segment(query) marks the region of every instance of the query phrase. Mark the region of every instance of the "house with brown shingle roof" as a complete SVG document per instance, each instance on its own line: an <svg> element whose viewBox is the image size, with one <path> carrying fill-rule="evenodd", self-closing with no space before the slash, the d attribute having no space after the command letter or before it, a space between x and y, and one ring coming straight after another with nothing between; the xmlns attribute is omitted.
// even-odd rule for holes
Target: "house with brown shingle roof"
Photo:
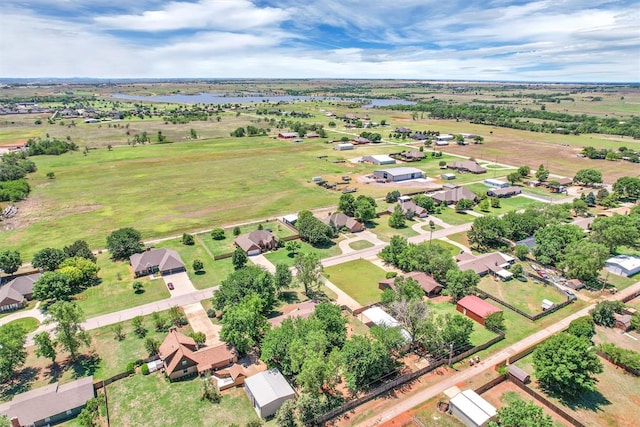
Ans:
<svg viewBox="0 0 640 427"><path fill-rule="evenodd" d="M447 168L457 170L461 172L468 172L476 174L486 173L487 169L479 165L475 162L470 160L464 161L457 161L447 164Z"/></svg>
<svg viewBox="0 0 640 427"><path fill-rule="evenodd" d="M476 195L472 191L465 187L461 186L456 186L454 187L431 195L432 198L436 203L445 205L454 204L458 202L463 199L468 199L474 201L477 199Z"/></svg>
<svg viewBox="0 0 640 427"><path fill-rule="evenodd" d="M516 259L507 255L498 252L488 253L476 256L468 252L464 252L455 257L461 271L472 270L479 275L483 276L490 273L502 279L507 280L512 277L512 273L506 270L514 261Z"/></svg>
<svg viewBox="0 0 640 427"><path fill-rule="evenodd" d="M18 277L5 284L0 287L0 312L18 309L23 307L27 300L32 298L34 284L42 274L37 273Z"/></svg>
<svg viewBox="0 0 640 427"><path fill-rule="evenodd" d="M406 279L409 278L415 280L420 286L428 297L434 296L442 292L443 286L436 281L433 277L423 272L411 272L401 276ZM377 284L381 290L388 289L395 289L395 278L380 280Z"/></svg>
<svg viewBox="0 0 640 427"><path fill-rule="evenodd" d="M424 208L415 204L416 203L411 200L402 201L402 200L397 203L401 208L404 214L408 216L409 212L413 212L413 215L420 218L424 218L428 216L428 211ZM387 210L388 213L393 213L395 208L395 204L394 206L390 206Z"/></svg>
<svg viewBox="0 0 640 427"><path fill-rule="evenodd" d="M325 223L329 225L338 231L344 228L346 228L349 232L354 233L363 231L365 227L362 223L351 217L341 212L336 212L321 220Z"/></svg>
<svg viewBox="0 0 640 427"><path fill-rule="evenodd" d="M273 327L277 327L281 325L284 320L288 319L292 319L296 318L305 319L309 318L315 311L316 302L309 300L296 305L286 312L280 315L275 317L269 318L267 320Z"/></svg>
<svg viewBox="0 0 640 427"><path fill-rule="evenodd" d="M234 241L235 245L245 251L249 256L258 255L263 252L264 252L278 248L278 239L270 230L257 230L252 232L239 235Z"/></svg>
<svg viewBox="0 0 640 427"><path fill-rule="evenodd" d="M142 253L130 255L130 263L136 277L152 274L159 272L163 275L172 274L185 271L185 265L178 253L174 250L162 248L164 249L149 249Z"/></svg>
<svg viewBox="0 0 640 427"><path fill-rule="evenodd" d="M176 328L172 328L160 347L158 353L163 363L165 370L165 374L172 380L197 373L201 375L206 373L210 373L219 369L227 367L237 361L237 350L228 344L223 344L210 347L205 347L198 349L195 341L191 338L179 332Z"/></svg>

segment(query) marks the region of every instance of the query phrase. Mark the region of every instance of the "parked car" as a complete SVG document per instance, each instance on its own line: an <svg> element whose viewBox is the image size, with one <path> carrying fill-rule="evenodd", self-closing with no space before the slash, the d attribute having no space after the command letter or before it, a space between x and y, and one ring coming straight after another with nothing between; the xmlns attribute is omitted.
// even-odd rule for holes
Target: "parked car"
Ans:
<svg viewBox="0 0 640 427"><path fill-rule="evenodd" d="M524 276L517 276L516 279L522 282L527 282L527 278Z"/></svg>
<svg viewBox="0 0 640 427"><path fill-rule="evenodd" d="M578 298L576 296L572 291L568 290L564 290L565 294L569 297L570 300L574 300Z"/></svg>
<svg viewBox="0 0 640 427"><path fill-rule="evenodd" d="M174 286L172 282L168 282L170 283L167 283L167 285L169 289L170 290L174 290Z"/></svg>

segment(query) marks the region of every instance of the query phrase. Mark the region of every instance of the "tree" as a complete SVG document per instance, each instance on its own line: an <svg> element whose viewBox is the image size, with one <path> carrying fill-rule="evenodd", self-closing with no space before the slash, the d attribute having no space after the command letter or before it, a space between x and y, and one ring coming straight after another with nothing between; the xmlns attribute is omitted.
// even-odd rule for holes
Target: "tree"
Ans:
<svg viewBox="0 0 640 427"><path fill-rule="evenodd" d="M592 316L582 316L570 322L569 326L566 332L571 335L591 340L595 333L595 323Z"/></svg>
<svg viewBox="0 0 640 427"><path fill-rule="evenodd" d="M477 217L474 221L467 235L470 243L475 244L482 248L490 248L503 245L503 239L506 234L506 230L505 223L500 218L493 216L485 216L483 217Z"/></svg>
<svg viewBox="0 0 640 427"><path fill-rule="evenodd" d="M191 246L195 244L195 241L193 235L188 233L183 233L181 241L182 241L182 244Z"/></svg>
<svg viewBox="0 0 640 427"><path fill-rule="evenodd" d="M408 243L406 238L398 235L394 235L391 239L389 245L383 248L379 255L382 260L389 264L400 266L401 260L409 247Z"/></svg>
<svg viewBox="0 0 640 427"><path fill-rule="evenodd" d="M452 269L446 272L446 290L448 295L452 297L453 301L456 302L463 297L471 294L476 287L480 279L479 275L472 270L466 270L462 271L458 269Z"/></svg>
<svg viewBox="0 0 640 427"><path fill-rule="evenodd" d="M112 260L126 260L132 255L142 251L141 236L140 232L132 228L128 227L119 229L111 233L107 238L106 245Z"/></svg>
<svg viewBox="0 0 640 427"><path fill-rule="evenodd" d="M50 299L55 300L66 300L73 294L69 277L68 276L55 271L47 271L34 283L33 292L33 296L37 299L42 301Z"/></svg>
<svg viewBox="0 0 640 427"><path fill-rule="evenodd" d="M277 411L275 417L276 423L278 427L297 427L296 419L294 409L295 411L296 402L292 399L290 399L285 401L282 405Z"/></svg>
<svg viewBox="0 0 640 427"><path fill-rule="evenodd" d="M396 301L404 300L409 301L418 300L422 299L424 295L424 291L417 281L411 278L405 278L401 276L397 276L394 281L395 290L387 289L382 296L382 302L388 305Z"/></svg>
<svg viewBox="0 0 640 427"><path fill-rule="evenodd" d="M514 185L522 179L522 175L518 172L513 172L507 175L507 179L511 185Z"/></svg>
<svg viewBox="0 0 640 427"><path fill-rule="evenodd" d="M575 225L568 225L552 224L535 231L535 237L536 245L532 251L541 264L554 265L559 263L564 259L565 249L572 243L580 241L584 239L584 231L579 227Z"/></svg>
<svg viewBox="0 0 640 427"><path fill-rule="evenodd" d="M194 140L198 138L198 137L197 133L195 129L191 128L190 131L190 139Z"/></svg>
<svg viewBox="0 0 640 427"><path fill-rule="evenodd" d="M168 314L169 323L172 325L177 327L182 325L183 323L184 314L182 308L178 306L174 305L174 306L170 307Z"/></svg>
<svg viewBox="0 0 640 427"><path fill-rule="evenodd" d="M314 314L310 317L319 323L321 329L326 335L328 342L329 348L341 348L346 340L347 332L345 325L347 324L347 320L342 314L342 310L338 305L327 302L323 302L315 306Z"/></svg>
<svg viewBox="0 0 640 427"><path fill-rule="evenodd" d="M244 128L242 127L238 127L238 128L230 133L231 136L238 137L244 137L246 133Z"/></svg>
<svg viewBox="0 0 640 427"><path fill-rule="evenodd" d="M245 267L246 263L248 262L248 258L246 254L242 248L238 247L234 250L232 258L232 263L235 270L239 270Z"/></svg>
<svg viewBox="0 0 640 427"><path fill-rule="evenodd" d="M211 231L211 235L212 239L217 240L221 240L225 239L225 231L221 228L216 228Z"/></svg>
<svg viewBox="0 0 640 427"><path fill-rule="evenodd" d="M159 331L164 331L166 328L166 319L158 312L153 312L152 315L152 321L154 325L156 331L161 332Z"/></svg>
<svg viewBox="0 0 640 427"><path fill-rule="evenodd" d="M19 251L9 250L8 249L0 251L0 270L9 275L13 274L18 270L22 263Z"/></svg>
<svg viewBox="0 0 640 427"><path fill-rule="evenodd" d="M274 282L276 290L279 291L290 287L292 282L292 274L287 264L279 263L275 266Z"/></svg>
<svg viewBox="0 0 640 427"><path fill-rule="evenodd" d="M349 216L354 216L356 208L355 199L353 195L348 193L345 193L340 196L339 200L338 209L344 213Z"/></svg>
<svg viewBox="0 0 640 427"><path fill-rule="evenodd" d="M36 253L33 258L31 263L34 268L38 268L47 271L52 271L56 270L59 266L67 257L64 251L59 249L53 248L44 248Z"/></svg>
<svg viewBox="0 0 640 427"><path fill-rule="evenodd" d="M425 301L421 299L416 299L408 300L403 298L395 301L389 305L394 316L403 327L409 334L411 338L411 348L424 337L425 332L425 327L429 314L429 308Z"/></svg>
<svg viewBox="0 0 640 427"><path fill-rule="evenodd" d="M222 320L223 325L220 334L220 338L225 341L236 347L239 353L245 353L255 346L260 342L262 337L268 326L265 316L263 315L264 303L256 293L247 297L239 303L228 308L224 314Z"/></svg>
<svg viewBox="0 0 640 427"><path fill-rule="evenodd" d="M522 178L527 177L529 176L531 172L531 168L528 166L522 166L517 169L517 172Z"/></svg>
<svg viewBox="0 0 640 427"><path fill-rule="evenodd" d="M126 334L124 333L123 326L119 323L117 324L116 324L112 327L112 331L116 340L121 341L126 338Z"/></svg>
<svg viewBox="0 0 640 427"><path fill-rule="evenodd" d="M57 271L62 274L67 275L70 281L73 293L77 293L96 283L98 279L97 275L100 269L96 263L87 258L78 256L74 256L66 259L61 263Z"/></svg>
<svg viewBox="0 0 640 427"><path fill-rule="evenodd" d="M132 287L134 291L134 293L139 294L144 292L144 286L142 282L138 281L134 281L132 285Z"/></svg>
<svg viewBox="0 0 640 427"><path fill-rule="evenodd" d="M298 253L301 248L301 243L295 240L290 240L292 241L288 241L285 245L285 249L286 251L294 256Z"/></svg>
<svg viewBox="0 0 640 427"><path fill-rule="evenodd" d="M579 198L575 198L572 204L572 207L576 215L583 215L587 213L589 207L586 201Z"/></svg>
<svg viewBox="0 0 640 427"><path fill-rule="evenodd" d="M62 249L67 256L67 258L79 257L87 259L95 264L97 258L89 248L89 244L83 240L77 240L68 246L66 246Z"/></svg>
<svg viewBox="0 0 640 427"><path fill-rule="evenodd" d="M81 308L73 302L59 301L50 306L48 310L49 318L44 322L49 323L55 323L55 329L56 343L66 351L70 353L71 360L75 360L78 354L78 351L82 344L89 345L91 341L91 337L84 330L81 325L84 320L84 314Z"/></svg>
<svg viewBox="0 0 640 427"><path fill-rule="evenodd" d="M423 194L420 194L413 197L413 201L416 205L421 207L425 209L430 213L432 213L435 209L435 204L434 200L430 197Z"/></svg>
<svg viewBox="0 0 640 427"><path fill-rule="evenodd" d="M147 333L147 329L144 325L144 321L143 317L138 315L139 316L135 316L132 320L132 324L134 333L140 338L141 338L145 337Z"/></svg>
<svg viewBox="0 0 640 427"><path fill-rule="evenodd" d="M574 183L583 185L587 186L591 186L595 184L603 183L601 172L595 169L580 169L576 174L573 179Z"/></svg>
<svg viewBox="0 0 640 427"><path fill-rule="evenodd" d="M514 253L517 258L521 260L525 260L528 256L530 252L528 246L524 245L517 245L514 249Z"/></svg>
<svg viewBox="0 0 640 427"><path fill-rule="evenodd" d="M490 314L485 320L485 328L492 331L500 331L504 332L506 328L505 325L503 312L499 311L501 312L497 312Z"/></svg>
<svg viewBox="0 0 640 427"><path fill-rule="evenodd" d="M639 313L635 313L632 317L631 320L631 324L632 328L636 330L636 331L640 331L640 315Z"/></svg>
<svg viewBox="0 0 640 427"><path fill-rule="evenodd" d="M25 347L27 332L19 325L14 323L10 323L0 326L0 342L2 345L0 348L0 379L3 383L13 376L16 370L22 366L26 360L27 354Z"/></svg>
<svg viewBox="0 0 640 427"><path fill-rule="evenodd" d="M519 398L510 402L505 406L501 408L497 411L497 426L504 427L551 427L554 425L552 417L545 414L543 408L537 405L532 401L525 401ZM489 425L492 426L491 422Z"/></svg>
<svg viewBox="0 0 640 427"><path fill-rule="evenodd" d="M615 323L614 313L620 314L625 305L619 301L599 301L596 305L589 313L597 325L608 327L613 327Z"/></svg>
<svg viewBox="0 0 640 427"><path fill-rule="evenodd" d="M346 341L341 353L342 357L342 366L348 389L354 394L364 389L388 374L395 368L395 364L390 354L381 342L372 340L366 337L356 335Z"/></svg>
<svg viewBox="0 0 640 427"><path fill-rule="evenodd" d="M546 181L549 175L549 171L545 169L544 165L542 163L537 170L535 175L537 180L542 182Z"/></svg>
<svg viewBox="0 0 640 427"><path fill-rule="evenodd" d="M222 398L218 389L214 384L212 380L207 378L202 383L202 389L201 400L207 400L212 403L219 403Z"/></svg>
<svg viewBox="0 0 640 427"><path fill-rule="evenodd" d="M640 177L621 177L614 183L613 187L613 191L618 194L620 198L632 202L634 202L640 199Z"/></svg>
<svg viewBox="0 0 640 427"><path fill-rule="evenodd" d="M455 208L456 212L462 212L473 208L474 204L473 200L467 199L461 199L456 203Z"/></svg>
<svg viewBox="0 0 640 427"><path fill-rule="evenodd" d="M430 316L425 329L425 336L421 342L432 356L441 356L449 354L451 346L457 351L463 351L470 346L470 336L474 328L474 322L469 318L456 314L447 313L443 315L434 315Z"/></svg>
<svg viewBox="0 0 640 427"><path fill-rule="evenodd" d="M237 226L233 228L233 235L235 236L239 236L241 233L240 227L238 226Z"/></svg>
<svg viewBox="0 0 640 427"><path fill-rule="evenodd" d="M389 218L388 222L390 227L397 229L406 227L406 217L402 208L399 204L396 204L392 213Z"/></svg>
<svg viewBox="0 0 640 427"><path fill-rule="evenodd" d="M501 207L501 205L500 198L496 197L491 197L490 199L491 207L497 209Z"/></svg>
<svg viewBox="0 0 640 427"><path fill-rule="evenodd" d="M198 347L204 345L206 341L206 337L205 333L201 332L192 332L192 333L188 335L192 338Z"/></svg>
<svg viewBox="0 0 640 427"><path fill-rule="evenodd" d="M160 342L156 339L151 337L147 337L144 344L145 348L149 355L149 356L153 356L158 354L160 346Z"/></svg>
<svg viewBox="0 0 640 427"><path fill-rule="evenodd" d="M393 203L397 202L401 195L401 194L398 190L394 190L392 191L387 193L386 197L385 198L386 203Z"/></svg>
<svg viewBox="0 0 640 427"><path fill-rule="evenodd" d="M514 264L511 268L510 270L514 277L525 277L524 274L524 269L522 265L523 264Z"/></svg>
<svg viewBox="0 0 640 427"><path fill-rule="evenodd" d="M318 255L314 253L299 253L295 258L294 265L297 271L296 278L304 287L305 294L309 297L313 295L318 290L321 283L321 277L323 270L322 264L320 262Z"/></svg>
<svg viewBox="0 0 640 427"><path fill-rule="evenodd" d="M371 220L376 217L375 207L376 205L374 200L372 204L371 198L361 196L360 195L357 199L354 213L354 217L362 222L367 222Z"/></svg>
<svg viewBox="0 0 640 427"><path fill-rule="evenodd" d="M479 207L482 212L489 212L490 210L490 200L487 198L485 198L479 203Z"/></svg>
<svg viewBox="0 0 640 427"><path fill-rule="evenodd" d="M576 278L585 281L592 281L596 279L604 266L606 261L610 257L609 249L604 245L587 241L577 241L568 245L565 249L564 261L560 265L566 272L568 278Z"/></svg>
<svg viewBox="0 0 640 427"><path fill-rule="evenodd" d="M640 248L640 219L635 216L621 215L616 214L611 217L599 217L594 220L591 225L591 230L590 239L594 242L600 243L606 246L610 252L615 252L619 246L627 246Z"/></svg>
<svg viewBox="0 0 640 427"><path fill-rule="evenodd" d="M603 369L602 364L592 350L592 345L588 339L564 333L561 333L550 338L537 347L533 354L533 360L536 376L540 384L548 391L569 397L574 398L586 390L594 390L596 381L592 375L601 373Z"/></svg>
<svg viewBox="0 0 640 427"><path fill-rule="evenodd" d="M596 205L596 197L594 193L593 192L589 192L586 197L585 200L585 201L589 207L595 207Z"/></svg>
<svg viewBox="0 0 640 427"><path fill-rule="evenodd" d="M255 265L249 265L244 268L233 272L226 277L222 282L219 288L214 294L213 305L216 310L224 312L228 307L240 303L245 297L255 293L259 295L264 303L264 314L269 313L274 306L276 292L274 282L274 277L267 271Z"/></svg>
<svg viewBox="0 0 640 427"><path fill-rule="evenodd" d="M333 228L329 225L324 223L317 218L309 211L302 211L298 213L298 218L296 225L301 239L315 246L322 246L330 243L334 233Z"/></svg>

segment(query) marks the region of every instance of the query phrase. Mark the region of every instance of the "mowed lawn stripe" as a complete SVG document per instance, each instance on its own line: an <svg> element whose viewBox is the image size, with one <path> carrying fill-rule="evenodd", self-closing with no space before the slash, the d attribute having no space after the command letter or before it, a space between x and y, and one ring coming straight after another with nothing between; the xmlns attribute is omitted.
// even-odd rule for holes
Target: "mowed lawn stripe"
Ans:
<svg viewBox="0 0 640 427"><path fill-rule="evenodd" d="M325 270L325 276L333 283L362 305L369 305L380 301L382 291L378 289L378 282L385 278L386 271L366 260L356 260L326 268Z"/></svg>

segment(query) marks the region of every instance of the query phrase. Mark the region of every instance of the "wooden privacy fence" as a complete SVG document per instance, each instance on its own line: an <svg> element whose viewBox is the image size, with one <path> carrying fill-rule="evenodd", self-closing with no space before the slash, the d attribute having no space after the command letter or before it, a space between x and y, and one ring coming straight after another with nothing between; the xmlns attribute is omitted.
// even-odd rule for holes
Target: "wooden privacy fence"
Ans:
<svg viewBox="0 0 640 427"><path fill-rule="evenodd" d="M560 304L555 304L552 308L543 311L535 315L531 315L519 309L495 296L479 289L476 289L476 291L479 295L497 302L520 315L532 321L536 321L572 303L572 300L568 299Z"/></svg>

